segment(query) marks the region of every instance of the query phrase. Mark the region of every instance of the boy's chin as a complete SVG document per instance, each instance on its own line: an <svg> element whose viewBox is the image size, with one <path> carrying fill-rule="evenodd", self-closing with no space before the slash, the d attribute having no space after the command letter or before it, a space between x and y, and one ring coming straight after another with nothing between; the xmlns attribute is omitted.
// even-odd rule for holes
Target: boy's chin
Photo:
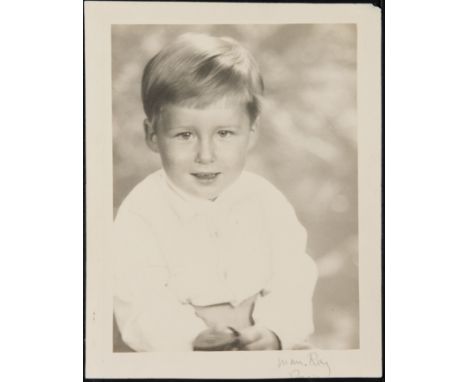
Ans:
<svg viewBox="0 0 468 382"><path fill-rule="evenodd" d="M190 181L180 185L181 189L191 196L199 199L208 200L214 200L218 198L236 179L228 179L223 175L225 174L221 174L214 179L209 178L205 179L203 177L199 178L193 177L191 176Z"/></svg>
<svg viewBox="0 0 468 382"><path fill-rule="evenodd" d="M213 200L217 198L229 185L224 184L225 179L221 179L217 178L219 179L204 181L206 180L195 180L195 184L191 184L190 190L186 190L194 197L206 200Z"/></svg>

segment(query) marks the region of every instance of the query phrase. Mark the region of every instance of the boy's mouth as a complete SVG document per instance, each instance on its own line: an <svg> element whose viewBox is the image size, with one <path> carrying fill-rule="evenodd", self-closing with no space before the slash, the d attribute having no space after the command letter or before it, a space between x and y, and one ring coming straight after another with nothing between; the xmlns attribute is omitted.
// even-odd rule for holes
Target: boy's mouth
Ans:
<svg viewBox="0 0 468 382"><path fill-rule="evenodd" d="M198 172L194 173L191 173L192 176L201 181L207 182L215 180L220 173L221 172Z"/></svg>

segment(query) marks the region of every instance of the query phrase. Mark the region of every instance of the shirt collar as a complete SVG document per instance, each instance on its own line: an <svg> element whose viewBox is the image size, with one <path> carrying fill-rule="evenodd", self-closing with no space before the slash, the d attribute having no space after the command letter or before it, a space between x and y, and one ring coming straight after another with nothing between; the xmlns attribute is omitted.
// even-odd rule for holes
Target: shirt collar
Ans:
<svg viewBox="0 0 468 382"><path fill-rule="evenodd" d="M175 212L183 222L187 222L198 215L211 215L218 214L227 209L230 205L228 195L229 193L224 192L213 201L200 198L193 196L182 190L172 182L164 171L162 171L163 175L166 192L171 206Z"/></svg>

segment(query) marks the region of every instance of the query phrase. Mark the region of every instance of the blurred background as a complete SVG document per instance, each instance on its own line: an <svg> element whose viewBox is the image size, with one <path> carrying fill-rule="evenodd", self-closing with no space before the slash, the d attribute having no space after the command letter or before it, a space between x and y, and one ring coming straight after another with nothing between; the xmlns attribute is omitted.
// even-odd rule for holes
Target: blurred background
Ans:
<svg viewBox="0 0 468 382"><path fill-rule="evenodd" d="M144 115L140 95L140 83L143 68L147 62L163 45L184 32L198 32L234 38L251 51L258 62L265 82L265 102L260 122L260 138L249 159L247 169L265 177L284 193L295 208L299 219L308 231L308 254L318 263L319 279L313 300L316 331L311 340L314 347L322 349L359 349L358 239L357 200L356 71L356 27L350 24L288 24L281 25L113 25L112 30L112 76L114 216L121 202L134 186L150 173L160 168L160 158L145 146L143 125Z"/></svg>

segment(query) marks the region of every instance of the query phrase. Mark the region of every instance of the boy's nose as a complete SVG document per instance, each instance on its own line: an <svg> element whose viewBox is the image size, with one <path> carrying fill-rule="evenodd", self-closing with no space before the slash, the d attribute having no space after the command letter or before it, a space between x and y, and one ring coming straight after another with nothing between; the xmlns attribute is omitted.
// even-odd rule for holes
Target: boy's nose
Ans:
<svg viewBox="0 0 468 382"><path fill-rule="evenodd" d="M204 139L206 140L200 140L197 153L196 160L197 163L206 164L213 163L215 159L214 149L213 144L209 139Z"/></svg>

